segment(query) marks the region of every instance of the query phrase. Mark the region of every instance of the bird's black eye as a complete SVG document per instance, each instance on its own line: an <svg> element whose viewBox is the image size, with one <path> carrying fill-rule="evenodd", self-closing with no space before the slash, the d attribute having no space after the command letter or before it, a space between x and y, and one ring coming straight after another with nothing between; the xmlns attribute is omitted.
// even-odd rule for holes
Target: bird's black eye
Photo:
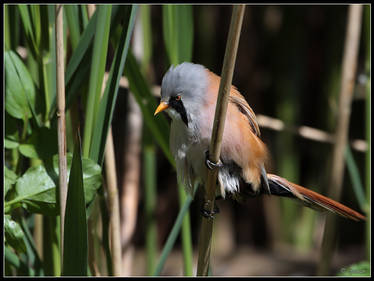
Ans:
<svg viewBox="0 0 374 281"><path fill-rule="evenodd" d="M180 101L181 99L181 95L177 95L175 98L176 101Z"/></svg>

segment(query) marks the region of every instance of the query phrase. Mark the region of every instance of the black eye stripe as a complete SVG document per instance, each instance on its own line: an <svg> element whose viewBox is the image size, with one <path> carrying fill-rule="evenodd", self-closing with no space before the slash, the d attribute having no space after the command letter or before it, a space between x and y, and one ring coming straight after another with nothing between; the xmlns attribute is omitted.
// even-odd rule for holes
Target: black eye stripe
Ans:
<svg viewBox="0 0 374 281"><path fill-rule="evenodd" d="M181 99L180 97L180 95L178 99L177 97L179 96L173 96L174 97L170 97L169 102L169 106L176 110L180 115L182 120L186 125L188 128L188 120L185 108Z"/></svg>

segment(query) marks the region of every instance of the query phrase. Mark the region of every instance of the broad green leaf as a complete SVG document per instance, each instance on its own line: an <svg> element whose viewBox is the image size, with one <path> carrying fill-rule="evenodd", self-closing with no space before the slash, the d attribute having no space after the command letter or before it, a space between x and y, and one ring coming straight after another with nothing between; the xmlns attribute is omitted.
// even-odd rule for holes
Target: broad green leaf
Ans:
<svg viewBox="0 0 374 281"><path fill-rule="evenodd" d="M138 7L137 5L131 5L131 13L129 19L125 19L128 23L127 28L124 28L115 54L103 96L101 99L98 113L95 124L95 129L93 132L92 142L90 152L90 158L100 164L102 163L103 159L107 135L109 127L111 123L119 86L119 82L123 72L130 42L131 37L134 27L136 14Z"/></svg>
<svg viewBox="0 0 374 281"><path fill-rule="evenodd" d="M7 192L11 189L12 185L16 182L17 178L17 176L14 172L10 170L5 166L4 167L4 197L6 196Z"/></svg>
<svg viewBox="0 0 374 281"><path fill-rule="evenodd" d="M15 249L18 253L24 253L26 250L26 246L24 240L24 234L20 226L16 221L12 220L10 215L5 215L4 218L4 225L5 239L5 243L9 245Z"/></svg>
<svg viewBox="0 0 374 281"><path fill-rule="evenodd" d="M4 140L4 147L8 149L10 149L17 148L19 145L20 144L16 141L6 138Z"/></svg>
<svg viewBox="0 0 374 281"><path fill-rule="evenodd" d="M80 147L80 143L78 141L75 146L71 171L69 179L68 191L66 205L64 229L64 244L63 267L62 271L64 276L87 276L88 253L87 226L85 200L85 194L83 184L83 171Z"/></svg>
<svg viewBox="0 0 374 281"><path fill-rule="evenodd" d="M44 166L40 165L28 169L25 174L18 178L16 185L17 196L13 199L11 201L5 202L5 211L8 212L12 209L18 207L20 203L31 212L40 213L48 215L57 215L58 211L56 208L56 187L54 182L51 177L47 172ZM94 198L97 190L101 184L101 167L89 159L82 159L83 165L83 179L86 202L88 205ZM53 158L54 171L57 176L59 174L58 167L58 157L56 154ZM72 158L71 154L67 154L68 174L69 179Z"/></svg>
<svg viewBox="0 0 374 281"><path fill-rule="evenodd" d="M38 153L37 153L34 145L30 144L20 144L19 146L19 150L21 154L29 158L39 158Z"/></svg>
<svg viewBox="0 0 374 281"><path fill-rule="evenodd" d="M19 57L12 51L7 51L4 56L5 70L5 83L6 87L5 106L6 111L13 117L18 119L31 118L32 116L32 110L35 105L35 91L33 82L31 77L27 69Z"/></svg>
<svg viewBox="0 0 374 281"><path fill-rule="evenodd" d="M55 209L56 206L55 184L48 174L43 165L33 167L29 168L24 175L17 180L16 187L17 197L11 201L5 203L15 203L19 202L23 203L27 209L30 205L31 210L39 209L41 213L46 214L50 214L51 210ZM43 203L52 205L46 209L37 208L35 206ZM54 211L52 214L56 215L58 211Z"/></svg>

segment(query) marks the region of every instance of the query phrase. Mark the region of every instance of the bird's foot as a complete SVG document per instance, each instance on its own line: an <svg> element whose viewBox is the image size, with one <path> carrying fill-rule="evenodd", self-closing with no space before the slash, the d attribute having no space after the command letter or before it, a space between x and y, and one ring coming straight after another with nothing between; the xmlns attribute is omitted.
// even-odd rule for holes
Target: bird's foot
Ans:
<svg viewBox="0 0 374 281"><path fill-rule="evenodd" d="M223 164L220 159L218 162L219 163L215 163L209 160L209 152L208 149L205 153L205 159L206 157L205 162L206 166L211 170L218 169L216 168L220 168L224 165Z"/></svg>
<svg viewBox="0 0 374 281"><path fill-rule="evenodd" d="M202 206L201 208L201 212L202 216L208 219L214 219L215 214L219 213L220 211L216 203L214 203L214 207L212 211L210 211L210 207L211 201L209 200L205 201L204 201Z"/></svg>

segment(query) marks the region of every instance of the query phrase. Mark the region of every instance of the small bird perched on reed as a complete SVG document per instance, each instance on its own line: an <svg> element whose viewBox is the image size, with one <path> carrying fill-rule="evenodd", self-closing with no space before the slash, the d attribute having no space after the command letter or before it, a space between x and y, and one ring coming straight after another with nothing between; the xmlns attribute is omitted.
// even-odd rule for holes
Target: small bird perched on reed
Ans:
<svg viewBox="0 0 374 281"><path fill-rule="evenodd" d="M201 65L186 62L169 69L163 78L161 89L161 101L155 112L155 115L165 110L172 119L170 133L170 148L176 162L178 180L183 183L188 192L192 192L195 181L204 183L207 176L207 169L218 168L218 194L224 198L228 195L235 200L242 201L244 197L265 194L287 197L297 199L308 207L320 210L327 210L356 221L366 219L363 215L333 200L301 186L290 182L279 176L272 174L267 174L264 166L268 156L268 151L265 144L260 140L260 131L255 114L244 98L235 87L231 87L223 136L219 164L214 164L207 159L207 152L210 144L218 92L221 78ZM208 216L213 215L204 213Z"/></svg>

